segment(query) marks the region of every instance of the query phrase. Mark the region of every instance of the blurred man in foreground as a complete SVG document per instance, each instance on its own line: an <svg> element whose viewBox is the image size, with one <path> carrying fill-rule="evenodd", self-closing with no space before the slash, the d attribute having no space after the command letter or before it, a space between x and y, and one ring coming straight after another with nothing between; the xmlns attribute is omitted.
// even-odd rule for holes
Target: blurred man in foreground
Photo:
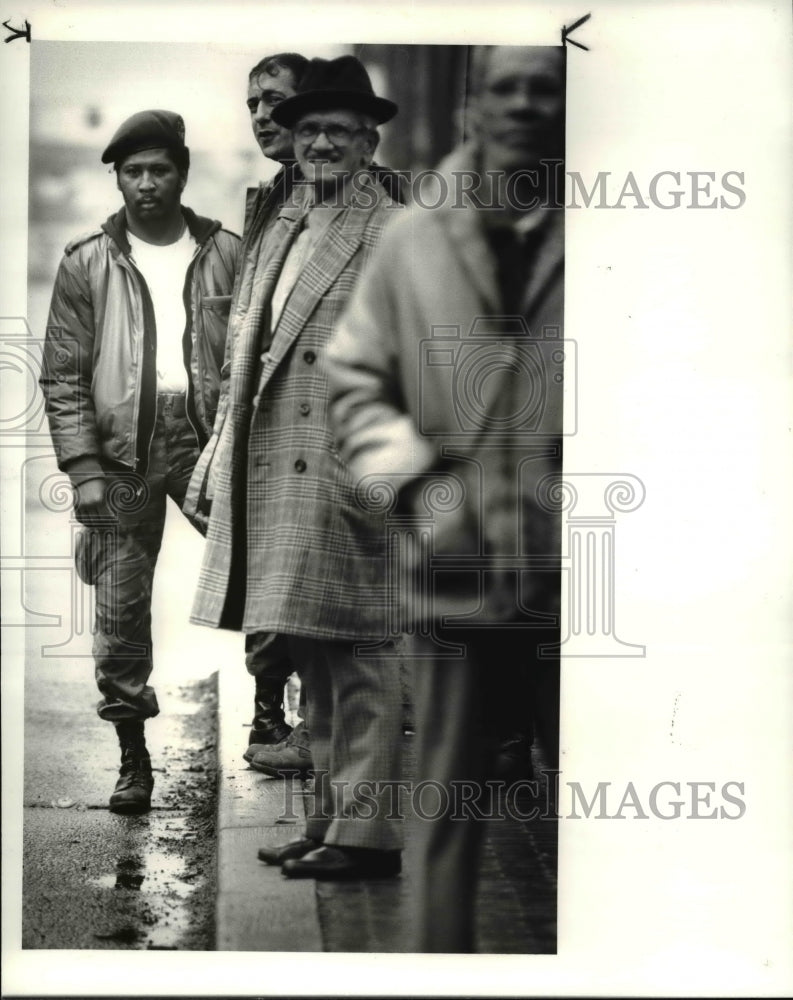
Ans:
<svg viewBox="0 0 793 1000"><path fill-rule="evenodd" d="M150 809L153 781L143 722L159 713L155 690L147 683L152 670L151 605L152 582L163 531L168 495L180 506L197 459L212 430L219 394L229 304L239 248L239 238L180 204L190 165L183 118L167 110L140 111L122 124L102 156L102 163L113 163L124 206L99 229L68 244L57 273L48 322L41 384L59 468L68 474L75 490L75 516L85 527L77 539L76 561L82 580L96 587L96 623L93 648L99 692L98 714L115 725L121 748L121 774L109 802L111 811L136 814Z"/></svg>
<svg viewBox="0 0 793 1000"><path fill-rule="evenodd" d="M447 803L460 802L460 788L474 789L474 804L492 770L503 736L502 701L515 702L530 722L529 682L542 673L548 690L539 717L551 762L557 754L558 670L537 663L558 641L560 531L558 515L543 504L540 487L561 470L562 399L563 219L554 187L563 155L565 62L562 48L495 48L475 52L471 141L440 165L450 197L437 210L413 211L390 228L359 283L329 347L331 412L342 454L362 486L384 479L398 489L396 513L409 537L394 578L409 579L405 598L414 659L417 735L417 782L441 783ZM474 951L474 896L481 823L446 808L416 824L420 862L414 885L416 950L429 952Z"/></svg>

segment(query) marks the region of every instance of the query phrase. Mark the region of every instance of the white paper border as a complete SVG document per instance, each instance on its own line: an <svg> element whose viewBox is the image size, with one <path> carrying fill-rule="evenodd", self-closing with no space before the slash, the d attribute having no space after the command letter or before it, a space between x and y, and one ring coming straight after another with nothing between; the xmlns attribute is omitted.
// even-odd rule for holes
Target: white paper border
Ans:
<svg viewBox="0 0 793 1000"><path fill-rule="evenodd" d="M565 664L563 682L564 768L588 789L602 779L647 790L655 781L745 781L747 813L740 821L572 821L560 825L559 956L457 957L19 951L16 930L21 772L21 667L8 632L4 637L4 988L8 995L228 994L785 995L791 991L791 707L789 599L790 419L790 14L780 5L756 0L733 3L432 4L367 6L349 3L53 3L2 4L3 18L18 26L27 16L36 39L228 41L262 36L262 52L288 47L311 53L311 37L327 41L558 44L560 27L591 11L593 19L574 36L592 50L569 49L567 166L590 178L601 169L647 177L661 169L743 171L747 203L738 211L578 211L567 216L566 333L580 344L582 430L567 446L565 468L638 474L649 490L645 505L618 527L618 624L626 639L648 645L644 661L587 660ZM25 315L28 52L23 41L2 45L2 225L4 235L1 315Z"/></svg>

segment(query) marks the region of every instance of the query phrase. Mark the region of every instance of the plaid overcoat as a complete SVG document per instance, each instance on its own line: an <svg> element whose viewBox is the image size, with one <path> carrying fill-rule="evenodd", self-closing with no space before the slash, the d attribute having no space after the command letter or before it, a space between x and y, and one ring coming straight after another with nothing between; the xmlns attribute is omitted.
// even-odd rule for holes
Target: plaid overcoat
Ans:
<svg viewBox="0 0 793 1000"><path fill-rule="evenodd" d="M197 624L338 640L383 637L385 630L384 526L357 500L350 472L339 454L327 418L325 349L345 303L397 206L376 182L353 186L348 205L332 219L302 270L280 316L268 350L262 352L262 330L269 330L269 304L283 264L299 223L298 213L284 208L263 242L256 234L244 242L229 330L229 381L213 437L195 474L192 493L211 465L212 501L205 552L191 618Z"/></svg>

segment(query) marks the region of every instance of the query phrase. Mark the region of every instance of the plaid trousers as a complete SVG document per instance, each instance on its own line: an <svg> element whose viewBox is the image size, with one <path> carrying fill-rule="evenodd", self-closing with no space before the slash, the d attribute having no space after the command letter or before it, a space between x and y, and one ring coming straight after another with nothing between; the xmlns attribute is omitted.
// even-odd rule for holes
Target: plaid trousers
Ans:
<svg viewBox="0 0 793 1000"><path fill-rule="evenodd" d="M354 643L287 636L293 661L298 662L307 693L307 723L311 731L311 746L315 776L315 803L307 815L306 836L330 845L388 850L402 849L402 820L397 817L398 794L397 783L401 776L401 694L398 660L354 656Z"/></svg>

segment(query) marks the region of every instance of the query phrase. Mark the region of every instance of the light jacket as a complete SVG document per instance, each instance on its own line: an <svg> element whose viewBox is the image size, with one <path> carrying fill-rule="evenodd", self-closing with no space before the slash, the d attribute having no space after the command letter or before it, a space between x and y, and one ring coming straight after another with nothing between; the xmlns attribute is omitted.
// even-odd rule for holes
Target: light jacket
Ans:
<svg viewBox="0 0 793 1000"><path fill-rule="evenodd" d="M40 381L59 469L84 479L102 473L102 460L110 460L145 475L156 414L156 329L152 301L145 280L133 262L127 237L125 212L123 208L97 230L68 244L56 277L45 338L44 363ZM198 246L187 270L182 292L187 314L183 338L185 365L188 375L187 413L201 447L209 439L218 403L229 306L239 248L239 238L213 221L182 207L186 223Z"/></svg>
<svg viewBox="0 0 793 1000"><path fill-rule="evenodd" d="M454 203L451 169L475 169L469 150L462 149L440 166L449 179L449 199L434 209L411 208L388 229L351 296L327 349L331 417L342 456L364 494L399 497L396 512L432 522L432 555L450 559L433 579L432 603L423 612L435 618L460 612L499 621L514 615L516 577L527 606L548 609L559 597L547 593L559 547L559 517L543 507L538 491L560 468L563 423L561 379L575 373L572 362L563 370L563 211L550 211L541 219L541 242L525 282L521 313L509 334L492 334L494 321L503 322L496 263L485 236L481 211ZM537 573L515 568L523 557L531 557Z"/></svg>

